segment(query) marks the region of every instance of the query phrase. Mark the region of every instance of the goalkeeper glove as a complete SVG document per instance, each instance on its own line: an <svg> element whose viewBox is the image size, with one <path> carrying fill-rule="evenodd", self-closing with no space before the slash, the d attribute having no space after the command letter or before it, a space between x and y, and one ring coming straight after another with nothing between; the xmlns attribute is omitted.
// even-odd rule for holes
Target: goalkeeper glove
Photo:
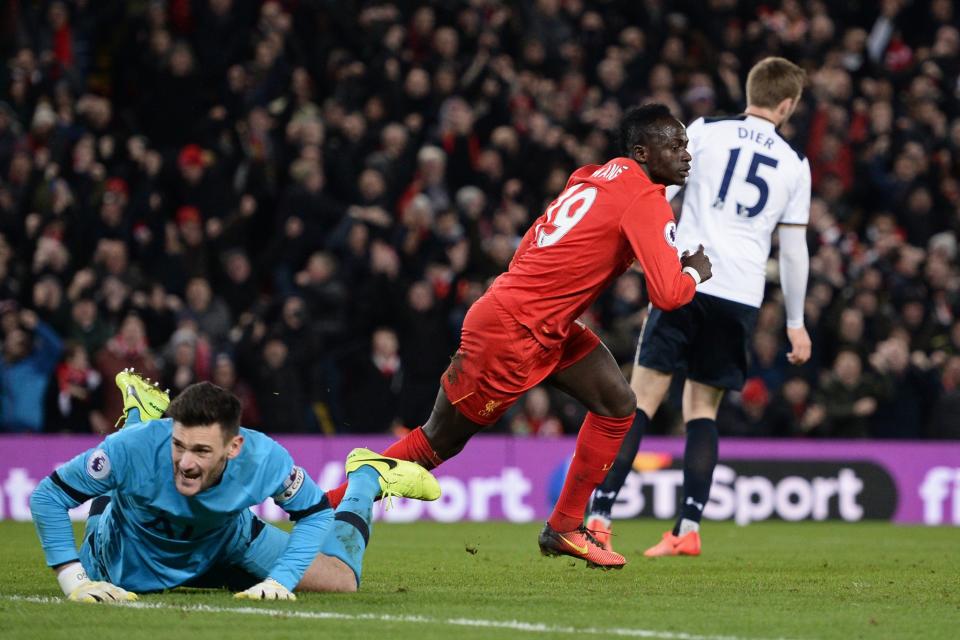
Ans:
<svg viewBox="0 0 960 640"><path fill-rule="evenodd" d="M253 586L246 590L235 594L234 598L243 599L284 600L296 600L295 594L273 579L269 577L262 582Z"/></svg>
<svg viewBox="0 0 960 640"><path fill-rule="evenodd" d="M138 599L138 595L105 581L91 581L86 574L80 562L73 562L61 568L58 573L58 581L64 593L70 601L83 602L115 602L134 601Z"/></svg>

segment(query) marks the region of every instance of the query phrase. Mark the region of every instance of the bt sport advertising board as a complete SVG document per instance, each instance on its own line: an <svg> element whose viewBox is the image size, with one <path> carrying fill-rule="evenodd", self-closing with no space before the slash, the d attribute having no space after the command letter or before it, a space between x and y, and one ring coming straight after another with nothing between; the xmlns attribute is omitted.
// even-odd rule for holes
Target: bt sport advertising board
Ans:
<svg viewBox="0 0 960 640"><path fill-rule="evenodd" d="M734 521L741 525L772 519L795 521L844 521L877 520L934 525L960 525L960 442L907 442L723 439L705 518ZM442 522L500 520L527 522L546 518L557 496L576 441L573 437L543 439L482 436L475 438L461 454L435 471L445 495L435 503L396 500L392 511L375 510L379 518L391 522L430 520ZM28 501L35 485L58 465L99 443L96 436L0 436L0 519L30 520ZM682 486L683 438L649 438L645 440L613 511L614 518L675 518ZM392 441L384 436L356 437L281 436L277 438L322 488L332 488L343 480L343 459L357 445L381 450ZM254 509L267 520L284 519L284 513L269 500ZM71 512L75 519L85 518L86 504Z"/></svg>

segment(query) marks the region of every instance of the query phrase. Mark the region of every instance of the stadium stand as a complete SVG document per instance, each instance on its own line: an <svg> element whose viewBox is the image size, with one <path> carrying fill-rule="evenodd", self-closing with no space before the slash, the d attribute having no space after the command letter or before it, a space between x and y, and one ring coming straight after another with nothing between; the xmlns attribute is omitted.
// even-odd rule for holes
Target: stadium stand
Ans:
<svg viewBox="0 0 960 640"><path fill-rule="evenodd" d="M960 277L957 260L960 205L960 11L950 0L827 3L820 0L740 1L439 0L432 2L180 0L18 1L4 3L0 18L0 327L5 339L0 374L0 431L109 432L120 409L112 375L131 365L176 391L197 380L213 380L244 398L244 420L269 432L378 433L418 424L428 413L467 307L508 263L518 239L576 167L615 156L613 130L624 108L649 101L665 102L681 120L742 110L744 72L763 55L784 55L808 70L804 102L783 133L811 160L814 193L809 230L811 273L806 309L815 355L803 369L787 365L774 252L747 387L725 400L719 423L724 434L796 437L960 438ZM627 272L585 318L627 366L648 304L640 273ZM540 389L496 427L526 435L551 435L580 425L575 405ZM654 431L671 432L679 421L669 409L660 412Z"/></svg>

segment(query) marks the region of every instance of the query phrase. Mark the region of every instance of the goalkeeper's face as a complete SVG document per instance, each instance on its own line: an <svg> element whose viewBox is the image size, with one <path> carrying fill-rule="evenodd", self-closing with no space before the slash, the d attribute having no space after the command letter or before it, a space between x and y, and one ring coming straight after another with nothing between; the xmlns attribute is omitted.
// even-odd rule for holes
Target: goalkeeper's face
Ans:
<svg viewBox="0 0 960 640"><path fill-rule="evenodd" d="M175 487L182 495L193 496L217 484L222 476L228 461L239 454L243 443L243 436L225 437L219 424L186 427L175 420L172 435L172 455Z"/></svg>

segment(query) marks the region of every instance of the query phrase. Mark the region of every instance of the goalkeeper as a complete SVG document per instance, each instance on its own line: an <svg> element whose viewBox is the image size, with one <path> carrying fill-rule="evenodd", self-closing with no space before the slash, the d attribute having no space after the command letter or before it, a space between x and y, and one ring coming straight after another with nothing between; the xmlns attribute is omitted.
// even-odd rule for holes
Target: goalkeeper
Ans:
<svg viewBox="0 0 960 640"><path fill-rule="evenodd" d="M373 501L381 495L433 500L441 495L438 483L429 472L413 463L386 458L365 449L354 449L346 460L348 491L335 513L323 492L280 444L264 434L238 426L242 406L234 395L206 381L186 388L171 404L168 395L129 370L116 376L124 397L125 428L63 465L40 483L30 499L31 510L48 565L54 570L65 595L72 600L94 602L136 600L136 593L153 592L182 586L232 589L238 598L295 600L294 591L353 592L360 583L362 559L370 534ZM272 496L295 523L290 534L259 519L248 508ZM67 511L94 497L78 555Z"/></svg>

